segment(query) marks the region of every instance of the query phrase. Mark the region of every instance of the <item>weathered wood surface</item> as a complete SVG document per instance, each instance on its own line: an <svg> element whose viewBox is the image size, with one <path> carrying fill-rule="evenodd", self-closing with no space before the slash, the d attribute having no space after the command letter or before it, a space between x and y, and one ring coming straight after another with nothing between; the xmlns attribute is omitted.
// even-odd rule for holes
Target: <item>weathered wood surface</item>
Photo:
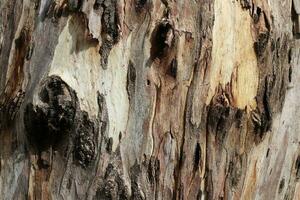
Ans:
<svg viewBox="0 0 300 200"><path fill-rule="evenodd" d="M292 0L280 1L250 0L200 0L194 1L142 0L0 0L0 195L1 199L174 199L300 199L300 42L296 32L297 20Z"/></svg>

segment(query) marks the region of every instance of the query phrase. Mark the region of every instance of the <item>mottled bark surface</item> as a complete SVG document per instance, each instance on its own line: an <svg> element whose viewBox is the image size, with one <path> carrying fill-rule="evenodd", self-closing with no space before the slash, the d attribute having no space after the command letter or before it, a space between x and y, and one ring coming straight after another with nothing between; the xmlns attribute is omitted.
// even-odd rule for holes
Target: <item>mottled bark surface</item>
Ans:
<svg viewBox="0 0 300 200"><path fill-rule="evenodd" d="M298 0L275 1L257 0L200 0L194 1L138 0L0 0L0 199L54 199L214 199L300 199L300 82L300 44L299 35L300 13Z"/></svg>

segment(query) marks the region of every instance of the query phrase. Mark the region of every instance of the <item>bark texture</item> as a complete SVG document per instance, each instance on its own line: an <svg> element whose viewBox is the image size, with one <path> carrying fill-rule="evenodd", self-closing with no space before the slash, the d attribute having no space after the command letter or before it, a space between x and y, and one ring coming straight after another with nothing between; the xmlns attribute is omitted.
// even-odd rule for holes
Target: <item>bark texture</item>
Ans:
<svg viewBox="0 0 300 200"><path fill-rule="evenodd" d="M147 0L0 0L0 199L7 200L87 199L91 200L106 199L189 199L275 199L300 200L300 39L300 4L299 0L272 1L262 0L197 0L193 1Z"/></svg>

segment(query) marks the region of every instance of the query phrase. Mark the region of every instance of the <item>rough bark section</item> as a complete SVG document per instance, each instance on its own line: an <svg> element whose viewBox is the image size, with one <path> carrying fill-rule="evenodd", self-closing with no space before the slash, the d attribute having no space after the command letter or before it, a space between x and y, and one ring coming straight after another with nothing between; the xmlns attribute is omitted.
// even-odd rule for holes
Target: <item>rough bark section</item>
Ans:
<svg viewBox="0 0 300 200"><path fill-rule="evenodd" d="M83 0L2 1L0 6L0 126L0 191L4 199L298 199L300 192L300 171L299 126L300 62L299 41L292 28L295 24L295 9L290 1L267 2L262 0L218 1L201 0L197 1L161 1L135 0L123 1L97 0L87 1Z"/></svg>
<svg viewBox="0 0 300 200"><path fill-rule="evenodd" d="M183 142L182 147L181 145L180 159L177 170L178 181L177 184L177 199L200 199L203 195L206 199L205 181L206 167L206 147L207 143L206 138L206 124L201 122L206 121L206 108L205 101L209 87L207 74L208 70L211 66L212 37L213 15L214 3L209 1L203 1L197 13L194 38L196 42L195 47L195 62L190 64L192 64L193 70L191 74L189 90L188 90L184 123L185 125L184 129Z"/></svg>
<svg viewBox="0 0 300 200"><path fill-rule="evenodd" d="M273 136L266 136L266 134L275 134L273 120L282 110L283 104L288 86L288 73L290 66L288 56L288 49L293 45L290 30L280 31L280 36L278 37L276 27L271 21L270 8L265 2L254 1L248 6L242 1L242 9L249 9L249 13L253 20L251 24L253 37L254 41L253 46L257 59L259 74L259 80L256 101L257 108L249 106L242 110L234 108L234 101L232 98L232 84L228 84L225 88L219 87L208 108L207 121L203 121L207 126L207 141L208 145L207 152L208 173L210 174L207 179L208 199L214 199L223 198L227 199L238 198L256 198L253 194L256 188L260 188L260 179L256 173L265 164L259 164L257 159L253 154L261 151L262 146L268 151L265 139ZM264 198L273 198L275 193L275 188L273 188L273 193L264 192ZM279 184L280 180L273 181ZM253 166L253 172L249 172Z"/></svg>

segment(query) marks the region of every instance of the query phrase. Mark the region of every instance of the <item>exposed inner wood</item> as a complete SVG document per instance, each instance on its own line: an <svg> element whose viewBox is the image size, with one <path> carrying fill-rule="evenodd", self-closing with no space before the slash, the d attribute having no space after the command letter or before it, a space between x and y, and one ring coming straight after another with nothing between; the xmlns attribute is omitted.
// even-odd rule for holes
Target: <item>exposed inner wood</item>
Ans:
<svg viewBox="0 0 300 200"><path fill-rule="evenodd" d="M252 19L247 10L243 10L241 6L237 3L233 3L229 1L215 1L214 8L215 19L213 29L213 37L212 62L211 69L209 69L210 77L209 82L210 88L207 100L208 105L212 97L215 93L216 88L220 83L223 89L225 89L226 84L229 84L233 99L232 105L241 109L247 107L250 109L255 109L256 105L255 97L257 93L258 82L259 76L259 72L257 64L257 59L253 47L254 40L252 32Z"/></svg>

